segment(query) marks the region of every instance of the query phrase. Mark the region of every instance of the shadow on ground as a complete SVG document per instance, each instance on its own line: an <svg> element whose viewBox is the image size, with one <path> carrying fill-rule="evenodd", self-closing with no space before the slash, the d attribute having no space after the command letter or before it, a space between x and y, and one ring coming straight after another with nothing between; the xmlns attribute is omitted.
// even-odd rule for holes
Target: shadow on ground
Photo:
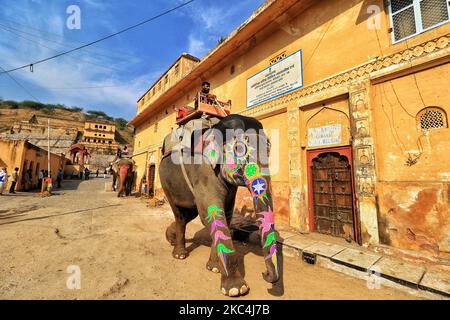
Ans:
<svg viewBox="0 0 450 320"><path fill-rule="evenodd" d="M238 257L238 267L241 274L245 279L245 256L249 253L259 256L264 259L261 243L261 238L257 231L248 231L232 229L232 237ZM272 284L272 288L268 289L269 294L279 297L284 295L283 259L282 248L281 244L277 242L277 255L279 275L279 279L276 283ZM207 228L203 228L195 233L193 239L186 239L186 243L190 245L186 248L189 254L199 247L204 246L211 247L212 241Z"/></svg>

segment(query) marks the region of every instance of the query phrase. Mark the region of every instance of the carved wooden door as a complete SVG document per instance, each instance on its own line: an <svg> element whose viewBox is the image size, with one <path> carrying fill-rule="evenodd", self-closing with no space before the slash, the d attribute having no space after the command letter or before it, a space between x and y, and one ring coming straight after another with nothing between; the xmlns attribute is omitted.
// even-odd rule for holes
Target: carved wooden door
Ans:
<svg viewBox="0 0 450 320"><path fill-rule="evenodd" d="M156 169L155 165L151 165L149 168L149 173L148 178L149 176L149 181L148 192L149 196L153 197L154 196L155 182L155 175Z"/></svg>
<svg viewBox="0 0 450 320"><path fill-rule="evenodd" d="M328 152L319 155L313 159L312 164L313 207L314 213L314 231L321 233L328 234L333 236L354 239L353 201L351 168L347 157L343 156L336 152Z"/></svg>

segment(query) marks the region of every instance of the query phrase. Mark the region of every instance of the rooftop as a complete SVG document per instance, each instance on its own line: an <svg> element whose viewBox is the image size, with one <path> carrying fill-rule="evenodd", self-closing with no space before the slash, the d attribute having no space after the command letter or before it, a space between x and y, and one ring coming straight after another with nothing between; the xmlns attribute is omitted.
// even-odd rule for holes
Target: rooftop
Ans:
<svg viewBox="0 0 450 320"><path fill-rule="evenodd" d="M139 102L148 92L152 91L151 90L168 72L182 57L186 58L196 62L200 62L201 60L198 58L188 53L183 53L163 72L162 74L150 87L143 95L142 94L138 100Z"/></svg>
<svg viewBox="0 0 450 320"><path fill-rule="evenodd" d="M158 106L162 105L172 98L178 95L198 81L202 76L213 68L217 68L221 66L226 62L226 58L253 38L255 34L262 30L283 13L294 5L298 5L300 9L303 9L313 2L313 0L267 0L242 24L227 36L225 40L203 57L197 65L181 80L162 94L149 106L141 112L133 119L128 123L135 126L145 120Z"/></svg>

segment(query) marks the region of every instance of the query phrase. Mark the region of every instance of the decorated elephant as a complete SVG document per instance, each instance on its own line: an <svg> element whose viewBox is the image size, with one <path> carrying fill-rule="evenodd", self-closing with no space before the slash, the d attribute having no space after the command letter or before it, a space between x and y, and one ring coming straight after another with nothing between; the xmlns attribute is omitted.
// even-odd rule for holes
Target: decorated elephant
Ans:
<svg viewBox="0 0 450 320"><path fill-rule="evenodd" d="M279 271L270 175L268 167L268 155L270 144L263 130L261 123L255 119L233 114L222 119L208 130L203 130L199 139L192 139L191 148L172 148L169 153L166 149L169 136L165 140L162 159L159 170L162 187L173 211L175 220L166 230L166 238L174 247L172 254L175 259L185 259L188 255L185 245L185 232L187 223L199 216L203 224L207 228L212 240L210 258L206 265L208 270L221 274L221 289L223 294L230 296L245 295L250 289L238 268L238 257L231 238L230 225L235 202L236 193L239 186L246 187L252 194L266 267L263 277L268 283L275 283L279 278ZM172 135L172 139L181 140Z"/></svg>
<svg viewBox="0 0 450 320"><path fill-rule="evenodd" d="M113 176L113 190L115 190L116 179L117 179L118 197L131 195L131 192L134 181L134 177L136 169L136 166L134 160L127 158L121 158L114 162L112 166Z"/></svg>

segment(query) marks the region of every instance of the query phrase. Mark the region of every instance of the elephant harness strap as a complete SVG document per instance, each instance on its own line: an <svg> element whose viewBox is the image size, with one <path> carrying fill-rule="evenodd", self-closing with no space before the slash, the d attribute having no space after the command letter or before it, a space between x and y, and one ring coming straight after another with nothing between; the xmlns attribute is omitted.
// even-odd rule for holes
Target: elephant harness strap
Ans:
<svg viewBox="0 0 450 320"><path fill-rule="evenodd" d="M187 174L185 166L183 162L183 153L182 148L181 148L178 153L179 153L179 158L181 170L185 181L187 184L192 194L194 195L194 190L193 186L188 177Z"/></svg>

